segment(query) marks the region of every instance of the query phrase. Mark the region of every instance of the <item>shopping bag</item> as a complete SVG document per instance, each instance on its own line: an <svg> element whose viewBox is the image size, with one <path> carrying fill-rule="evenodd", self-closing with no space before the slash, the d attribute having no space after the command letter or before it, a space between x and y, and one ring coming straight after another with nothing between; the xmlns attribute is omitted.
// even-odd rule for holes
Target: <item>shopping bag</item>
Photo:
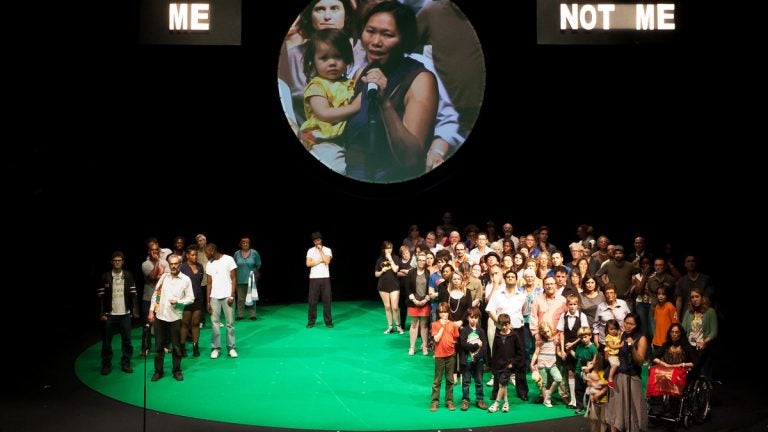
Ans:
<svg viewBox="0 0 768 432"><path fill-rule="evenodd" d="M251 271L249 275L248 283L248 287L245 302L247 306L252 306L255 302L259 300L257 286L257 276L255 271Z"/></svg>

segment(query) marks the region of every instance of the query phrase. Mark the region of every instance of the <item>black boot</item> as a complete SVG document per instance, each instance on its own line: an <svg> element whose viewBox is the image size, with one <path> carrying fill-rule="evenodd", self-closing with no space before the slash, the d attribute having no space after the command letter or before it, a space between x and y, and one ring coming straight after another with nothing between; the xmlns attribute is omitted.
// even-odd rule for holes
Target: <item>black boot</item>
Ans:
<svg viewBox="0 0 768 432"><path fill-rule="evenodd" d="M200 356L199 345L198 343L193 343L193 355L194 357L198 357Z"/></svg>

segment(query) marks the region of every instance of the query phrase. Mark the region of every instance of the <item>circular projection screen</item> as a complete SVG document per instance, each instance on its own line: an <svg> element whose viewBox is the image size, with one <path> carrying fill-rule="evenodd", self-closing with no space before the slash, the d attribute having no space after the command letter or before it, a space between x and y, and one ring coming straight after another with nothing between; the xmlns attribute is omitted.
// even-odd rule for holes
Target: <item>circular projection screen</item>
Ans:
<svg viewBox="0 0 768 432"><path fill-rule="evenodd" d="M455 3L446 0L426 1L386 1L312 0L296 19L286 35L279 59L278 84L283 110L299 142L314 158L336 173L361 182L392 183L410 180L433 171L456 153L468 137L480 111L485 88L485 62L478 36L469 21Z"/></svg>

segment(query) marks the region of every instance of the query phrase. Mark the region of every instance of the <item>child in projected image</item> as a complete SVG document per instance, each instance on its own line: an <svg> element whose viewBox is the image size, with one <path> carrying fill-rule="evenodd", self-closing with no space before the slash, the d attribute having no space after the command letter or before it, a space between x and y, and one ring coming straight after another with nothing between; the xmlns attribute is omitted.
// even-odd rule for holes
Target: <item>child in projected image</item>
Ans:
<svg viewBox="0 0 768 432"><path fill-rule="evenodd" d="M300 138L305 147L319 160L327 166L340 174L346 174L345 149L334 142L343 132L346 125L346 119L360 110L361 102L360 95L352 101L354 82L346 77L347 68L353 61L353 53L347 34L337 29L324 29L316 32L310 40L304 58L304 68L307 76L313 76L304 91L304 104L306 119L300 129Z"/></svg>

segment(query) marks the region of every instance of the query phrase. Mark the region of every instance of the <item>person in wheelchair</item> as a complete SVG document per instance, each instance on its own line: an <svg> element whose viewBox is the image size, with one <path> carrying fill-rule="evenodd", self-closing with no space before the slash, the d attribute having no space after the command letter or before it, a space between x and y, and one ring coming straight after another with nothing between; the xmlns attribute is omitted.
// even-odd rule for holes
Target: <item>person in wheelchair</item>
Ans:
<svg viewBox="0 0 768 432"><path fill-rule="evenodd" d="M666 339L660 350L654 353L653 364L668 367L679 367L689 369L693 368L696 362L698 356L696 351L690 344L686 343L687 339L683 326L679 323L673 323L667 332Z"/></svg>
<svg viewBox="0 0 768 432"><path fill-rule="evenodd" d="M651 414L663 417L672 417L675 411L679 412L680 398L686 393L686 388L691 386L695 380L688 380L686 373L695 367L698 357L698 353L687 341L686 333L681 323L673 323L667 331L666 340L659 350L654 353L653 365L648 382L648 389L649 403L651 407ZM665 398L664 395L673 397Z"/></svg>

